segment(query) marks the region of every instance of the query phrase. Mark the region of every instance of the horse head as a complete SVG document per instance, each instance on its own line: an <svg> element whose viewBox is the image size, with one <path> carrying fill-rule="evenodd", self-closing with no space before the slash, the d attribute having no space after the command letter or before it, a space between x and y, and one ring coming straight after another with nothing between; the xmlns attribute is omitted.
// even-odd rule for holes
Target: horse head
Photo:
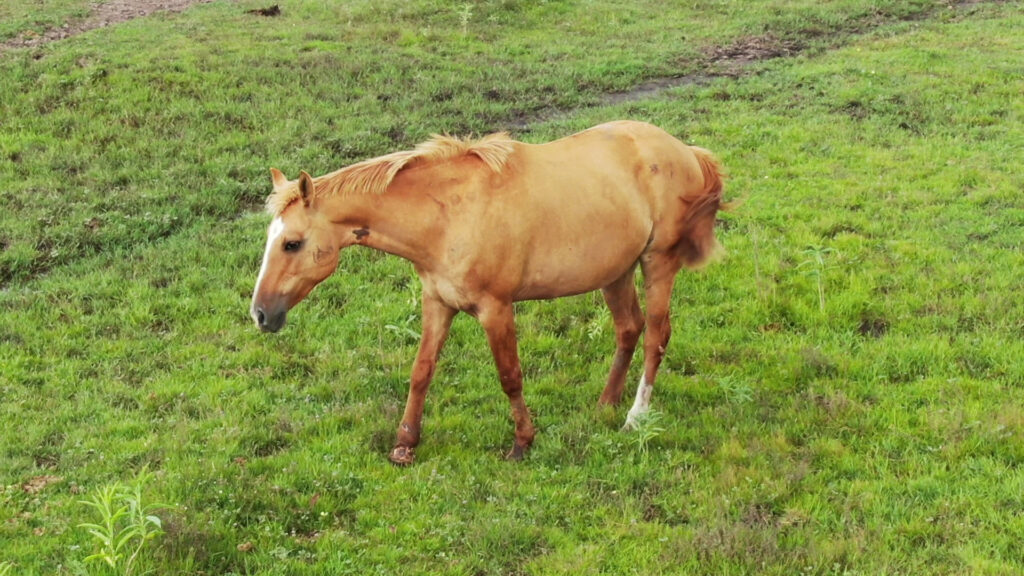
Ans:
<svg viewBox="0 0 1024 576"><path fill-rule="evenodd" d="M293 198L287 205L274 209L275 217L269 226L264 257L254 291L250 312L257 326L264 332L276 332L284 326L287 312L307 296L315 286L332 274L338 265L340 248L336 243L331 223L327 217L316 209L313 180L304 170L297 181L288 181L279 170L270 169L276 195Z"/></svg>

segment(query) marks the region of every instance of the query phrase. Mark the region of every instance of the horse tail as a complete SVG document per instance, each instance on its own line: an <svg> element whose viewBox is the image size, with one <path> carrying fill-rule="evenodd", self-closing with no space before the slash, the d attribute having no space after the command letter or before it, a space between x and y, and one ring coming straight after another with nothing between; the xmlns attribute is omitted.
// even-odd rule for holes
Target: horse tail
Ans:
<svg viewBox="0 0 1024 576"><path fill-rule="evenodd" d="M719 162L710 151L699 147L689 146L690 151L695 155L702 173L704 185L700 193L680 198L688 206L680 226L681 235L678 248L684 266L691 269L699 268L708 262L721 248L714 235L715 216L719 210L731 210L735 204L723 202L724 179Z"/></svg>

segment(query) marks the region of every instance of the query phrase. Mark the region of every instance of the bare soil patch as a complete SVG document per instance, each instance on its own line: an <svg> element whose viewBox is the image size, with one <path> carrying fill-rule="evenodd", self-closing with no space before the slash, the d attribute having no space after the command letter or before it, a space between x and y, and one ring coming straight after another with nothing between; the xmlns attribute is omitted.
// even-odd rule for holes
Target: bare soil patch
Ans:
<svg viewBox="0 0 1024 576"><path fill-rule="evenodd" d="M210 2L212 0L109 0L111 1L93 5L89 15L83 19L67 23L60 27L50 29L41 34L31 33L24 33L17 37L0 44L0 54L12 48L32 47L67 38L91 30L116 24L158 12L181 12L193 5Z"/></svg>
<svg viewBox="0 0 1024 576"><path fill-rule="evenodd" d="M790 56L798 53L806 47L798 41L780 39L771 34L756 36L746 36L738 39L729 45L713 47L706 52L708 66L720 75L727 76L740 76L748 64L774 58Z"/></svg>
<svg viewBox="0 0 1024 576"><path fill-rule="evenodd" d="M281 16L280 6L276 4L268 7L250 10L247 10L246 13L261 16L268 17L272 17Z"/></svg>
<svg viewBox="0 0 1024 576"><path fill-rule="evenodd" d="M597 105L607 105L644 100L655 97L665 90L688 85L702 85L721 77L738 78L751 72L752 64L772 59L796 56L812 47L814 38L821 36L821 32L808 30L803 38L793 39L782 38L770 32L762 35L742 37L727 45L713 46L705 50L697 66L699 71L692 74L651 79L635 86L629 90L605 94ZM933 16L940 10L951 10L965 12L976 6L987 3L1002 3L1008 0L949 0L930 9L901 18L874 18L859 22L851 22L844 28L833 31L832 49L841 46L851 38L868 33L874 29L897 20L923 20ZM521 113L507 125L520 132L530 132L531 126L570 114L572 110L551 108L530 113Z"/></svg>
<svg viewBox="0 0 1024 576"><path fill-rule="evenodd" d="M693 74L664 78L657 78L641 83L626 91L606 93L601 100L599 105L606 105L637 101L651 98L668 89L690 85L701 85L719 77L739 77L747 72L750 64L774 58L792 56L804 50L806 46L797 41L781 39L771 34L756 36L745 36L727 45L710 47L704 53L699 66L701 71ZM524 114L510 122L511 127L520 131L528 131L531 125L556 118L565 114L564 110L550 109L530 115Z"/></svg>

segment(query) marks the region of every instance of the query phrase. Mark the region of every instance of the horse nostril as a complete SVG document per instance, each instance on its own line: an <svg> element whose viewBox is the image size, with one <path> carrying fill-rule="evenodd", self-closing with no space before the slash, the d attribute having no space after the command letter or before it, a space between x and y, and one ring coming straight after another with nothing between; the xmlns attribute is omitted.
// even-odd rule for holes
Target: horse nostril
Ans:
<svg viewBox="0 0 1024 576"><path fill-rule="evenodd" d="M256 313L258 325L262 327L266 325L266 318L265 314L262 309L257 309Z"/></svg>

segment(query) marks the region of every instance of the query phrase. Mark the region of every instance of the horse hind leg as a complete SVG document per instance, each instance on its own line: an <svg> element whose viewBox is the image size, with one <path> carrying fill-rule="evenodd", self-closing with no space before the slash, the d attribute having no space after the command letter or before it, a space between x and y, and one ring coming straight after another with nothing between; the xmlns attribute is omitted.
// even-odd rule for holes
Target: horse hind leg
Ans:
<svg viewBox="0 0 1024 576"><path fill-rule="evenodd" d="M602 294L613 318L616 337L616 350L606 384L598 402L605 405L616 405L620 402L627 375L638 340L644 328L644 317L640 308L634 283L635 267L631 267L627 273L609 285L602 289Z"/></svg>
<svg viewBox="0 0 1024 576"><path fill-rule="evenodd" d="M671 327L669 315L669 305L676 274L681 267L682 263L677 255L671 254L648 254L640 261L644 277L647 309L646 318L646 330L644 336L644 372L638 385L635 400L627 415L624 429L636 429L640 420L649 410L651 397L658 369L663 358L671 335Z"/></svg>

